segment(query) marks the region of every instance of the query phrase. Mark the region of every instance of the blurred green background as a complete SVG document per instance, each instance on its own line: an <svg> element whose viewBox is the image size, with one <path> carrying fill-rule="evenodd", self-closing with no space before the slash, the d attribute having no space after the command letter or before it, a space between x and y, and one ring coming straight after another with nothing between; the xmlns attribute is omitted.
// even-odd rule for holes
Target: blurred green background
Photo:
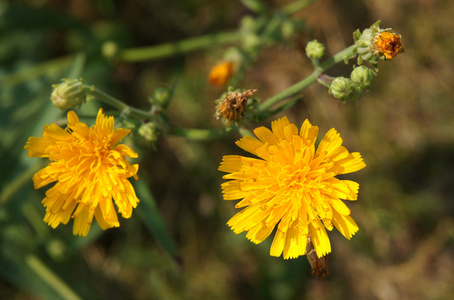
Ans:
<svg viewBox="0 0 454 300"><path fill-rule="evenodd" d="M153 198L141 202L130 220L120 219L121 227L103 232L94 223L88 238L72 237L72 223L53 230L42 221L45 211L41 204L46 188L34 191L31 176L44 165L44 160L26 157L24 146L28 136L40 136L44 124L65 124L65 114L52 106L49 100L51 85L66 77L78 77L135 107L144 108L154 88L178 83L168 113L172 123L182 127L209 128L222 126L213 116L215 103L224 89L208 86L209 69L221 59L227 46L217 46L151 61L125 62L106 59L101 50L105 42L112 41L120 48L151 46L216 32L236 30L245 15L257 15L239 1L89 0L60 1L52 0L6 1L0 0L0 189L0 299L56 299L73 296L85 299L218 299L454 299L454 200L452 195L454 159L454 2L449 0L411 0L317 1L292 17L306 23L288 42L266 45L249 67L238 87L259 89L255 96L263 100L285 89L311 73L312 66L304 54L305 43L314 38L324 43L328 57L351 45L353 30L366 28L380 18L383 28L390 27L402 35L405 52L391 61L379 63L379 75L359 102L343 104L328 94L325 87L315 84L301 93L302 99L292 108L282 113L299 126L307 118L320 127L320 135L334 127L340 132L348 149L362 154L368 167L345 177L360 182L359 201L348 204L361 230L349 242L336 231L329 232L333 251L330 257L330 278L319 280L312 278L306 257L287 261L269 256L271 237L259 245L252 244L241 234L236 236L225 224L235 211L233 202L223 201L220 193L221 174L217 169L222 156L228 154L245 154L233 144L238 134L210 141L190 141L181 137L165 136L159 140L156 151L138 147L141 182L152 190L157 210L153 210ZM339 64L327 72L331 75L350 75L351 65ZM100 103L92 100L80 110L81 115L94 116ZM292 2L275 0L267 2L273 9ZM144 209L162 214L152 218ZM263 122L266 127L277 116ZM157 227L165 224L168 232ZM86 118L91 125L95 119Z"/></svg>

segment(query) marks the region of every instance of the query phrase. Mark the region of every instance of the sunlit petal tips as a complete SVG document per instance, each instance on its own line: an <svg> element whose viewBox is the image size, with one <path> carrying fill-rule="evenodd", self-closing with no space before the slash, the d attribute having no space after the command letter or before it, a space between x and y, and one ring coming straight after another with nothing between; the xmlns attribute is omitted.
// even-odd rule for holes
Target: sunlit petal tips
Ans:
<svg viewBox="0 0 454 300"><path fill-rule="evenodd" d="M68 121L67 129L63 129L55 124L45 125L42 137L30 137L25 147L30 157L48 157L51 162L48 166L36 173L33 178L34 184L36 189L51 183L55 182L54 186L48 190L42 202L46 208L45 222L55 229L61 223L65 224L69 222L70 218L74 218L73 234L87 236L94 216L102 229L119 226L115 205L124 218L128 218L139 201L128 178L133 177L137 179L138 165L131 165L124 157L139 157L136 153L126 145L116 144L130 132L124 128L114 129L114 118L105 116L100 108L94 127L89 127L80 121L75 112L71 111L67 113Z"/></svg>
<svg viewBox="0 0 454 300"><path fill-rule="evenodd" d="M252 158L235 155L224 156L218 170L229 173L222 177L229 180L222 184L224 200L242 200L235 206L243 209L227 222L235 233L248 232L246 237L254 243L260 243L265 239L277 228L270 251L271 256L278 256L282 254L285 259L294 258L305 255L308 237L314 247L318 257L322 257L331 252L331 246L326 229L330 231L335 227L349 240L358 230L358 226L350 216L350 210L342 200L356 200L360 184L349 180L340 180L334 176L356 171L366 167L359 153L350 153L342 144L342 140L338 132L332 128L325 136L316 150L315 145L319 127L313 125L306 119L299 132L296 126L285 117L271 123L272 131L262 126L253 131L258 138L244 137L237 142L238 146L260 158Z"/></svg>

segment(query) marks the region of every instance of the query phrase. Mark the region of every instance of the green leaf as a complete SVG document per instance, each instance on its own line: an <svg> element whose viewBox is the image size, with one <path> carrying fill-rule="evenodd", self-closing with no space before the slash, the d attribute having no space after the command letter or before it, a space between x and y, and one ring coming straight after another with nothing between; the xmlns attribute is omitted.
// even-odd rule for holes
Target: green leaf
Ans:
<svg viewBox="0 0 454 300"><path fill-rule="evenodd" d="M154 197L143 179L132 183L137 193L140 200L141 200L136 210L137 213L142 220L142 221L148 229L154 236L159 242L162 246L177 262L181 260L179 252L173 239L170 233L167 229L164 221L155 203Z"/></svg>

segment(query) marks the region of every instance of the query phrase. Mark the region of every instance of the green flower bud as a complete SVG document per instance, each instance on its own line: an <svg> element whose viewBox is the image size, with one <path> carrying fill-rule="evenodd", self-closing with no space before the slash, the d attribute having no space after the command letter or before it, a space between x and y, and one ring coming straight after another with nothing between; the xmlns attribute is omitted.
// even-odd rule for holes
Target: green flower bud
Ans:
<svg viewBox="0 0 454 300"><path fill-rule="evenodd" d="M316 40L313 40L309 42L308 43L305 50L306 51L306 55L312 60L319 60L324 54L325 49L324 45Z"/></svg>
<svg viewBox="0 0 454 300"><path fill-rule="evenodd" d="M355 67L350 76L351 80L362 88L368 89L370 85L374 75L374 73L371 69L367 67L362 65L363 66Z"/></svg>
<svg viewBox="0 0 454 300"><path fill-rule="evenodd" d="M149 122L148 123L142 124L137 131L139 136L139 140L143 145L148 146L154 147L154 145L158 138L159 132L158 128L157 128L156 124Z"/></svg>
<svg viewBox="0 0 454 300"><path fill-rule="evenodd" d="M348 99L352 101L358 101L356 100L362 99L361 98L363 94L363 89L357 85L355 84L353 84L352 87L352 91Z"/></svg>
<svg viewBox="0 0 454 300"><path fill-rule="evenodd" d="M285 39L289 39L295 34L297 29L294 22L290 20L287 20L283 22L280 29L281 29L281 33L282 35Z"/></svg>
<svg viewBox="0 0 454 300"><path fill-rule="evenodd" d="M351 79L343 77L336 77L332 82L329 89L329 93L343 102L344 102L351 97L354 91L353 83Z"/></svg>
<svg viewBox="0 0 454 300"><path fill-rule="evenodd" d="M156 105L161 108L166 109L168 106L170 102L172 95L171 91L166 87L161 86L157 86L153 91L150 101L152 104Z"/></svg>
<svg viewBox="0 0 454 300"><path fill-rule="evenodd" d="M103 43L102 48L102 53L106 58L111 59L115 58L118 52L119 51L118 46L115 42L111 41L106 41L108 42Z"/></svg>
<svg viewBox="0 0 454 300"><path fill-rule="evenodd" d="M82 79L62 79L63 83L52 85L53 91L50 98L54 106L63 110L71 108L77 105L80 105L86 101L86 93L85 91L86 87L84 84Z"/></svg>

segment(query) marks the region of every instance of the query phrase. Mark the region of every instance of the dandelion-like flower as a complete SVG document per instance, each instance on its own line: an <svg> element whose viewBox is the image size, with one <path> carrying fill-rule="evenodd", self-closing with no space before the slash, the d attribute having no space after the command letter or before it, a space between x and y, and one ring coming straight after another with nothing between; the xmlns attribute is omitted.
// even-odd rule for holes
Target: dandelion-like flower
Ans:
<svg viewBox="0 0 454 300"><path fill-rule="evenodd" d="M298 133L298 128L285 117L272 122L272 130L262 127L256 128L254 132L258 139L246 136L235 143L240 147L260 158L253 158L235 155L224 156L219 168L220 171L229 172L222 178L231 180L222 184L224 200L242 200L236 204L236 208L246 207L227 222L235 233L248 232L246 237L253 242L258 244L267 238L277 225L277 230L270 251L270 256L279 256L283 253L285 259L294 258L306 254L307 240L309 236L319 258L331 252L330 242L325 228L331 231L335 226L348 240L358 231L358 227L350 215L350 210L341 199L348 200L356 200L360 184L353 181L337 179L336 175L354 172L366 167L359 153L351 153L342 145L342 140L335 129L328 131L316 150L315 143L319 129L306 120Z"/></svg>
<svg viewBox="0 0 454 300"><path fill-rule="evenodd" d="M46 208L45 222L55 229L60 223L67 224L70 218L74 218L73 235L87 236L94 216L103 230L113 227L119 227L119 223L112 199L113 199L118 210L124 218L130 218L132 211L139 201L128 178L132 176L137 180L138 164L131 165L124 157L138 157L137 153L124 144L116 144L129 134L130 130L121 128L114 130L114 118L105 116L100 108L94 127L90 127L81 122L74 111L68 111L68 126L65 130L54 124L44 126L43 137L30 137L25 147L28 151L28 157L47 157L51 162L48 166L37 172L33 178L35 190L53 182L57 183L48 190L42 202Z"/></svg>
<svg viewBox="0 0 454 300"><path fill-rule="evenodd" d="M229 80L233 74L234 72L234 66L233 62L229 61L223 61L212 68L209 75L209 81L211 85L216 86L224 86Z"/></svg>

